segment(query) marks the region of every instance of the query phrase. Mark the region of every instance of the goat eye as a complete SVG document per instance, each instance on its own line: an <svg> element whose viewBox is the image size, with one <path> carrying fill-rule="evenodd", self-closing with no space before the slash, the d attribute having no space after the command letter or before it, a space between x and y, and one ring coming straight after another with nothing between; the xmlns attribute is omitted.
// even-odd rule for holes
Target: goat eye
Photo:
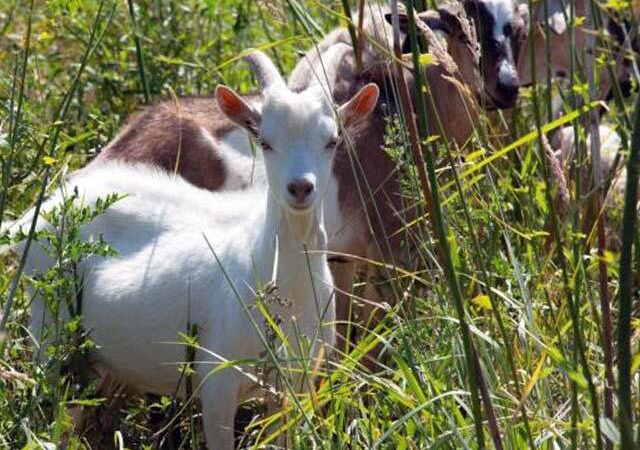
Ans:
<svg viewBox="0 0 640 450"><path fill-rule="evenodd" d="M333 138L326 144L325 148L328 150L332 150L336 147L338 142L337 139L338 138Z"/></svg>
<svg viewBox="0 0 640 450"><path fill-rule="evenodd" d="M260 139L259 142L259 143L263 150L267 151L271 151L272 149L272 148L264 139Z"/></svg>

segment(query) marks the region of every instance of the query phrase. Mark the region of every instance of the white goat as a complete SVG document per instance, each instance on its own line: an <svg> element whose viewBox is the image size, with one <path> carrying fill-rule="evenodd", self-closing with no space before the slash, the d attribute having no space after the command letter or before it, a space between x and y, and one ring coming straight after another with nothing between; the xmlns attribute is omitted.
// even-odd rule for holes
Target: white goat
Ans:
<svg viewBox="0 0 640 450"><path fill-rule="evenodd" d="M297 342L296 329L311 340L310 357L318 355L320 345L332 346L335 341L333 284L325 253L327 241L323 220L323 201L339 136L338 120L351 124L366 116L377 105L378 87L369 84L336 111L324 92L332 87L315 85L300 93L290 92L272 62L259 51L247 57L261 85L264 100L260 112L227 87L219 86L215 94L221 110L258 140L262 149L268 185L242 192L213 193L197 188L180 178L148 166L110 162L79 172L67 181L66 190L76 187L86 205L115 192L128 194L82 230L85 237L101 235L120 253L116 258L92 258L83 262L83 325L97 345L95 357L96 366L138 391L171 394L179 383L180 374L175 364L185 359L184 346L174 344L190 322L198 326L199 349L195 359L207 444L209 449L231 449L234 442L233 426L237 403L248 394L256 381L238 366L209 373L223 362L238 360L259 360L266 347L260 337L263 318L255 307L256 294L267 282L276 281L279 296L290 300L290 305L268 305L272 313L282 318L282 329L292 342ZM38 244L28 255L27 272L44 271L53 263ZM32 312L32 324L36 336L41 336L44 304L36 299ZM45 212L61 201L61 195L56 195L42 206ZM300 379L292 383L297 391L305 390L309 381ZM302 357L303 350L294 345L293 352Z"/></svg>
<svg viewBox="0 0 640 450"><path fill-rule="evenodd" d="M620 151L622 146L622 140L619 134L610 126L606 124L600 124L598 130L600 143L601 171L601 178L606 179L611 175L616 157ZM563 127L557 131L554 140L557 156L563 164L566 167L574 157L575 153L575 136L573 127ZM626 168L620 164L616 169L608 196L608 205L611 206L621 201L623 196L626 185ZM586 137L585 149L589 150L591 146L591 134Z"/></svg>
<svg viewBox="0 0 640 450"><path fill-rule="evenodd" d="M600 179L610 183L604 202L602 211L596 210L589 194L593 193L593 183L589 180L583 182L583 192L587 192L578 203L583 209L583 232L588 235L594 231L595 222L599 214L604 214L606 219L606 230L607 248L614 250L619 250L621 245L620 222L624 205L624 197L627 181L627 173L626 166L620 162L616 165L616 158L623 149L622 139L615 129L606 124L600 124L598 130L600 145ZM571 163L575 156L576 148L574 131L573 127L565 127L560 129L555 133L553 141L556 157L562 164L565 179L571 180L575 169ZM589 133L583 143L587 152L586 158L590 159L589 151L592 137ZM560 210L561 215L566 213L566 207Z"/></svg>

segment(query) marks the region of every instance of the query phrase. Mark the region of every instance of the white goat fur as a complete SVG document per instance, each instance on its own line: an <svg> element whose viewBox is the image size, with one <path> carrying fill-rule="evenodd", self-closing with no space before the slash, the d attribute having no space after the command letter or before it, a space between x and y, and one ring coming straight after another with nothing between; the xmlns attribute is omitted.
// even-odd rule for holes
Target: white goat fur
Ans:
<svg viewBox="0 0 640 450"><path fill-rule="evenodd" d="M242 359L259 360L265 348L249 318L249 313L261 328L265 318L254 308L256 292L275 275L279 296L291 300L291 306L269 304L270 311L283 319L281 327L292 343L297 342L293 325L312 341L311 358L322 344L332 346L335 341L333 283L327 263L322 199L330 176L333 152L325 146L337 135L337 125L332 105L315 87L298 94L290 93L281 79L265 89L261 118L259 112L258 135L273 148L263 153L268 184L244 191L215 193L197 188L178 177L147 166L109 163L79 171L66 182L66 192L76 186L85 205L114 192L128 194L82 230L85 238L101 234L120 254L114 258L89 258L81 268L83 279L83 325L98 346L95 355L96 364L134 389L171 395L181 376L175 364L185 360L185 346L175 344L190 322L198 325L199 350L195 357L208 448L229 449L233 447L233 423L237 403L247 395L256 382L243 371L231 367L206 376L218 363ZM313 181L315 188L308 207L295 211L287 192L288 183L301 177ZM43 272L53 263L37 243L29 253L27 273ZM35 300L32 312L32 326L36 336L41 334L43 317L47 318L42 301ZM43 211L49 210L64 198L60 191L43 205ZM344 114L363 114L363 108L357 106ZM301 380L293 384L298 391L309 386ZM233 284L233 288L220 267L224 268ZM30 222L29 214L20 223Z"/></svg>
<svg viewBox="0 0 640 450"><path fill-rule="evenodd" d="M281 241L276 279L280 288L278 294L292 300L290 308L270 307L272 312L284 318L283 329L290 337L293 316L304 335L316 337L319 321L326 325L322 335L329 346L334 343L332 281L324 254L305 255L270 197L256 190L218 195L196 188L181 179L149 167L110 163L98 169L84 172L69 181L69 186L78 186L86 204L115 191L132 194L118 202L84 229L85 237L102 234L120 254L115 258L89 260L83 266L83 325L98 346L95 357L100 369L112 374L134 390L171 395L178 384L180 374L175 364L185 360L185 347L175 344L190 322L199 325L199 344L208 351L199 351L196 357L197 381L202 382L215 363L226 360L259 359L264 347L243 309L242 300L251 307L257 287L256 277L265 282L270 280L273 269L276 231ZM232 368L210 376L203 385L201 394L205 427L210 448L231 448L233 440L232 428L236 405L253 385L252 380ZM30 254L28 271L44 271L51 263L40 249L34 248ZM43 304L36 300L32 312L32 328L39 334ZM242 299L237 298L203 237L208 239ZM314 276L315 294L305 269L308 259ZM265 320L253 309L252 314L259 325ZM56 196L44 208L58 204L61 196ZM317 310L325 312L323 318L318 318ZM322 244L309 248L322 250Z"/></svg>
<svg viewBox="0 0 640 450"><path fill-rule="evenodd" d="M622 140L619 134L610 126L606 124L600 124L599 129L601 165L601 177L605 178L610 175L616 157L622 146ZM575 136L573 127L564 127L557 131L555 138L555 144L557 148L557 155L565 165L574 158L575 150ZM611 195L622 196L626 185L626 167L620 167L613 181ZM591 135L589 134L586 138L585 148L590 152L591 144Z"/></svg>

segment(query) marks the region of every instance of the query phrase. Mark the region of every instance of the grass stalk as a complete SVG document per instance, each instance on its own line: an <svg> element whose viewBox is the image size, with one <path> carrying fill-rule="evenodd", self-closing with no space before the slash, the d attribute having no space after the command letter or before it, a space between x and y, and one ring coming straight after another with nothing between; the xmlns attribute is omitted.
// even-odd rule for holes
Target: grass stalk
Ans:
<svg viewBox="0 0 640 450"><path fill-rule="evenodd" d="M17 6L19 0L15 0L12 4L7 13L6 16L4 23L0 26L0 37L3 37L11 24L14 22L14 12Z"/></svg>
<svg viewBox="0 0 640 450"><path fill-rule="evenodd" d="M522 392L517 374L517 368L515 360L509 344L509 338L499 305L492 287L490 276L487 268L490 264L481 248L477 235L473 231L473 226L471 217L467 203L465 199L462 187L451 153L448 148L447 152L449 163L454 170L452 170L456 187L461 203L463 216L468 228L474 249L473 253L475 260L476 268L480 274L481 280L485 287L485 292L489 298L492 309L505 350L506 355L512 381L514 384L517 398L522 398ZM520 407L520 411L522 418L529 447L533 450L535 446L526 410L526 406L523 402Z"/></svg>
<svg viewBox="0 0 640 450"><path fill-rule="evenodd" d="M428 152L423 152L420 142L426 142L429 134L426 113L426 107L421 87L425 85L419 60L419 48L415 21L412 13L408 14L411 45L412 45L418 122L419 140L415 136L412 140L416 145L411 145L425 200L429 209L429 218L437 236L438 251L448 284L454 298L455 307L461 329L468 373L476 437L479 449L485 447L483 432L479 392L483 393L482 398L489 421L492 439L496 448L501 449L502 443L490 398L488 394L484 378L468 325L459 281L454 267L438 192L438 187L432 155ZM401 55L399 38L398 9L397 2L393 1L392 6L394 33L394 52L399 62ZM397 70L400 79L403 104L408 111L412 111L414 107L406 108L412 103L408 95L408 87L404 78L402 65L398 65ZM413 1L407 1L407 11L413 12Z"/></svg>
<svg viewBox="0 0 640 450"><path fill-rule="evenodd" d="M454 179L454 183L461 203L463 219L466 223L471 240L474 248L473 257L482 282L484 284L486 293L489 298L503 344L506 350L510 374L516 390L516 396L521 399L521 391L516 369L517 367L512 353L510 350L509 338L499 305L493 290L487 267L490 267L490 263L487 259L481 247L476 234L473 230L473 224L469 208L466 201L461 181L455 166L454 158L452 152L452 144L448 140L444 129L439 117L434 117L437 122L437 126L442 137L448 160ZM530 448L535 447L526 411L526 407L522 403L520 410L522 415L525 432ZM428 100L433 111L438 111L433 96L428 86L426 87ZM465 114L472 114L468 110ZM483 140L486 140L486 136L482 136ZM479 134L483 134L481 128Z"/></svg>
<svg viewBox="0 0 640 450"><path fill-rule="evenodd" d="M0 335L4 334L15 296L19 283L20 278L25 266L29 250L35 235L35 231L40 210L48 184L49 167L47 167L42 178L41 188L38 197L33 216L24 246L23 252L21 256L17 271L12 281L8 296L4 304L2 317L0 317ZM0 340L0 355L4 355L5 346L8 340Z"/></svg>
<svg viewBox="0 0 640 450"><path fill-rule="evenodd" d="M151 95L148 81L146 73L144 59L140 37L135 14L135 8L132 0L127 0L128 4L129 14L131 19L135 46L138 70L142 85L145 102L147 105L150 101Z"/></svg>
<svg viewBox="0 0 640 450"><path fill-rule="evenodd" d="M636 98L630 154L627 166L627 176L622 231L622 246L619 267L620 286L618 296L618 307L619 311L617 335L617 342L618 382L617 391L619 410L619 425L621 436L621 448L628 449L636 448L633 433L633 424L632 385L631 366L632 358L630 341L631 337L632 293L634 277L632 268L633 264L632 258L634 239L636 235L638 192L638 185L640 170L640 94Z"/></svg>
<svg viewBox="0 0 640 450"><path fill-rule="evenodd" d="M342 0L342 6L344 13L345 17L349 20L347 22L347 26L352 42L355 56L356 66L359 70L362 64L360 40L362 36L358 34L355 27L353 23L351 9L349 2L349 0ZM364 11L364 0L361 0L361 5L360 9ZM361 27L363 23L359 23L359 27Z"/></svg>
<svg viewBox="0 0 640 450"><path fill-rule="evenodd" d="M13 80L12 93L10 103L10 119L9 140L10 152L6 160L2 157L2 168L3 190L0 196L0 225L2 225L2 220L6 203L8 186L11 179L11 170L15 153L18 129L18 125L21 121L24 102L28 60L30 55L32 32L32 25L34 6L34 1L30 0L29 14L25 39L25 46L23 58L20 67L20 75L17 74L18 60L16 60L16 70L14 73L15 79ZM15 95L15 84L18 80L18 76L20 86L17 95L17 99ZM14 104L17 100L15 115L14 112Z"/></svg>
<svg viewBox="0 0 640 450"><path fill-rule="evenodd" d="M362 67L362 54L364 43L365 36L363 30L364 18L365 4L366 0L360 0L358 10L358 19L357 40L354 44L354 50L356 58L356 67L359 72Z"/></svg>
<svg viewBox="0 0 640 450"><path fill-rule="evenodd" d="M439 196L439 191L433 158L436 148L434 143L434 153L428 152L423 153L420 146L415 162L420 168L426 165L432 197L424 200L433 205L432 218L434 219L439 252L449 287L453 295L456 311L461 328L473 401L474 387L478 390L482 404L487 418L490 434L495 448L499 450L503 448L501 433L498 425L489 390L480 360L472 338L466 316L459 279L455 269L447 236L447 229ZM429 127L423 89L430 89L423 77L422 67L419 61L420 49L414 15L408 13L409 25L414 71L416 101L418 112L419 135L422 142L427 142L429 137ZM476 430L478 436L480 424L478 419L481 415L480 407L476 404L477 410L473 412ZM406 1L407 11L413 11L415 6L413 1Z"/></svg>
<svg viewBox="0 0 640 450"><path fill-rule="evenodd" d="M305 34L315 39L319 39L323 36L323 31L313 18L307 13L297 0L285 0L293 14L294 18L301 23L305 31Z"/></svg>
<svg viewBox="0 0 640 450"><path fill-rule="evenodd" d="M576 53L575 30L573 26L568 26L569 40L569 63L570 69L569 73L570 101L571 108L577 108L577 98L576 94L573 90L576 72ZM571 450L578 450L578 430L579 410L577 385L573 380L569 380L571 392L571 426L570 430ZM581 172L583 154L578 131L578 122L574 120L573 124L575 148L576 147L574 169L575 167L575 198L581 198L582 193ZM573 215L572 225L574 231L580 230L580 208L577 207ZM580 261L582 253L580 244L576 241L573 247L573 255L574 261ZM575 292L575 299L579 298L582 272L580 272L576 275ZM570 2L569 19L569 23L573 25L576 15L575 6L575 2ZM573 349L573 362L577 361L577 349ZM547 35L549 36L550 31L547 24Z"/></svg>
<svg viewBox="0 0 640 450"><path fill-rule="evenodd" d="M602 450L599 406L597 392L590 371L580 323L579 296L579 283L575 285L575 293L571 288L568 272L567 264L563 250L563 242L558 219L555 208L549 206L549 215L557 251L557 256L562 276L563 288L569 304L569 308L577 355L582 369L583 375L586 380L591 399L591 403L593 414L594 430L596 438L596 448ZM541 118L539 107L535 76L536 58L533 39L530 39L530 65L532 69L532 99L534 119L538 135L538 144L540 165L545 185L545 197L548 205L553 205L553 199L551 195L553 187L549 172L548 161L544 154L544 148ZM577 425L577 402L572 401L572 428ZM533 21L531 21L530 28L531 36L536 30ZM574 55L574 41L570 38L571 55ZM577 441L572 437L572 446L577 446ZM533 11L534 6L530 0L529 7ZM580 267L579 260L576 266Z"/></svg>
<svg viewBox="0 0 640 450"><path fill-rule="evenodd" d="M613 420L613 394L615 387L615 382L613 370L612 347L612 324L608 284L607 262L605 258L606 246L606 235L605 216L602 210L606 192L602 177L599 126L599 112L593 108L589 113L589 128L591 148L591 163L593 178L595 184L594 201L594 210L598 212L597 217L597 237L598 245L597 252L599 260L598 265L598 274L602 336L601 340L604 354L605 383L604 390L604 413L606 418ZM595 51L595 35L588 34L586 40L587 55L586 60L586 68L590 101L597 96L594 77ZM594 18L596 6L590 0L587 10L586 26L592 29L595 22ZM606 450L613 450L613 442L607 439L605 443Z"/></svg>

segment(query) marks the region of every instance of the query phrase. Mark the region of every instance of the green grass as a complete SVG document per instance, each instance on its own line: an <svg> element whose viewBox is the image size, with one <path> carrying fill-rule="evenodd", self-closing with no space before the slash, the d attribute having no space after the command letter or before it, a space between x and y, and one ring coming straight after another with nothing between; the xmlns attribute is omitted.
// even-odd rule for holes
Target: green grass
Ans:
<svg viewBox="0 0 640 450"><path fill-rule="evenodd" d="M482 130L462 153L439 145L423 148L430 195L439 201L427 203L408 142L396 143L388 149L399 162L413 168L403 180L404 194L430 214L410 226L407 232L419 237L418 255L428 269L418 273L401 273L395 287L404 297L352 353L334 364L330 373L319 368L322 382L314 397L290 402L277 418L256 418L242 441L247 445L268 440L288 427L293 448L452 448L593 448L609 446L627 449L640 444L638 421L627 420L640 415L638 300L633 278L639 264L634 196L628 195L623 227L623 210L606 211L606 222L622 239L623 247L598 253L598 231L581 208L588 193L582 182L591 169L587 148L576 154L577 176L569 182L570 201L566 215L559 215L554 207L556 188L540 134L562 124L550 120L549 95L562 91L569 109L564 121L584 133L589 110L570 97L588 94L589 82L577 69L569 91L546 79L539 87L524 90L517 110L482 116ZM232 0L139 0L135 1L61 0L40 1L0 0L0 224L16 219L69 172L85 165L115 134L126 118L146 103L176 95L210 95L221 81L245 93L256 86L238 55L249 47L264 47L285 74L294 67L300 51L340 22L344 3L294 0L251 2ZM92 343L77 321L61 325L48 367L33 364L34 346L28 332L30 298L15 254L0 254L0 300L8 312L3 318L0 351L0 448L42 448L47 442L66 448L140 448L198 448L202 441L197 405L170 398L129 397L107 402L81 368ZM63 265L35 282L54 301L80 301L73 279L64 281L80 258L109 249L85 244L72 234L56 245ZM616 127L625 140L622 161L637 161L640 138L633 98L609 102L610 111L603 120ZM110 417L117 436L75 431L70 415L81 407L89 417ZM380 339L386 346L382 373L370 373L359 361ZM610 298L613 342L603 343L602 288ZM606 370L616 375L612 417L606 418ZM84 219L72 208L65 212L67 222L79 226ZM398 123L388 126L406 142L406 130ZM427 138L422 114L417 123L421 138ZM351 14L356 16L360 2L351 2ZM605 357L608 344L614 358Z"/></svg>

